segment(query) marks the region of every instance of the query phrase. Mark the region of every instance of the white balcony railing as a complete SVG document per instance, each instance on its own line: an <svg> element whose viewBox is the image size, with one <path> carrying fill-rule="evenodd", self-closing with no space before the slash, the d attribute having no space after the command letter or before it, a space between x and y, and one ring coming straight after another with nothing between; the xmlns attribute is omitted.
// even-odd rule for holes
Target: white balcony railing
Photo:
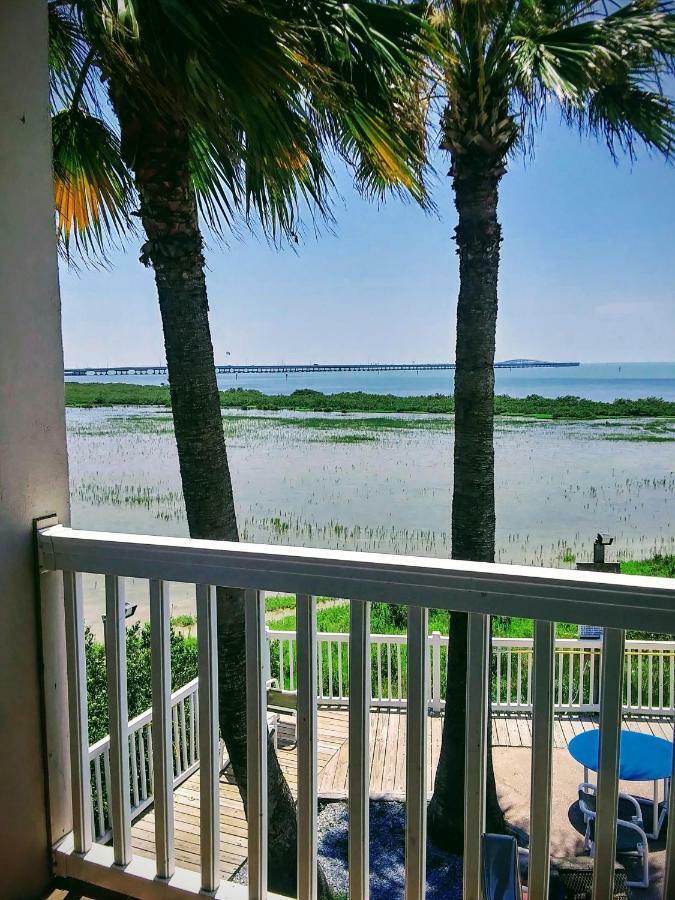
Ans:
<svg viewBox="0 0 675 900"><path fill-rule="evenodd" d="M488 652L490 615L530 616L536 619L529 693L533 712L529 890L536 899L548 897L555 643L555 621L605 625L600 664L600 745L593 900L608 900L613 894L619 738L624 699L625 628L675 634L675 586L667 580L404 557L77 531L57 526L43 530L38 539L42 569L63 571L66 616L73 831L54 848L55 872L104 888L146 898L188 897L206 891L217 897L267 898L266 716L266 643L263 590L297 594L297 655L293 661L298 693L298 898L312 900L316 897L317 821L317 766L316 723L318 661L315 596L349 597L349 896L368 897L369 709L372 701L369 635L369 602L384 601L408 606L406 770L406 899L421 900L425 893L426 777L428 690L427 609L438 608L468 612L464 877L464 900L480 900L480 836L484 828L484 795L490 662ZM219 775L215 587L225 585L246 591L246 641L248 761L248 887L219 882ZM201 873L196 874L175 867L172 795L175 773L169 657L169 581L197 584L198 720ZM153 711L152 746L156 859L134 857L131 846L132 772L129 767L125 628L123 587L125 575L149 580ZM110 734L108 753L112 847L93 843L85 668L82 572L106 575L106 656ZM675 829L668 828L664 896L675 896Z"/></svg>

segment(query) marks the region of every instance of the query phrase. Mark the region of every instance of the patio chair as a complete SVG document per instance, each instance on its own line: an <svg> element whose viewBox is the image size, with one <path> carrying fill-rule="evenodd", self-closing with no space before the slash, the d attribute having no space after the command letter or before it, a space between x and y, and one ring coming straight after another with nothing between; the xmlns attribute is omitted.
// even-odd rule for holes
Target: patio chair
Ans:
<svg viewBox="0 0 675 900"><path fill-rule="evenodd" d="M520 880L518 861L518 846L515 838L510 836L491 834L482 834L482 884L483 900L526 900L527 892L522 890Z"/></svg>
<svg viewBox="0 0 675 900"><path fill-rule="evenodd" d="M618 819L629 822L633 822L644 829L644 824L642 816L642 811L638 801L633 796L619 792L618 797ZM597 787L593 783L587 782L582 782L579 786L578 791L579 803L580 809L584 815L584 824L587 825L587 817L584 810L596 811L596 799Z"/></svg>
<svg viewBox="0 0 675 900"><path fill-rule="evenodd" d="M637 859L640 865L641 878L637 880L626 880L629 887L645 888L649 886L649 853L648 840L642 826L641 812L638 802L629 795L620 794L619 799L624 801L623 811L634 812L630 818L617 817L617 856L627 856ZM596 815L595 804L595 786L584 782L579 789L579 804L586 826L583 844L593 858L595 843L594 835Z"/></svg>
<svg viewBox="0 0 675 900"><path fill-rule="evenodd" d="M268 679L266 683L267 689L267 704L268 714L275 716L275 749L277 745L277 732L279 715L290 716L292 721L293 735L292 745L287 749L291 749L297 743L297 691L285 691L279 687L279 683L277 679Z"/></svg>

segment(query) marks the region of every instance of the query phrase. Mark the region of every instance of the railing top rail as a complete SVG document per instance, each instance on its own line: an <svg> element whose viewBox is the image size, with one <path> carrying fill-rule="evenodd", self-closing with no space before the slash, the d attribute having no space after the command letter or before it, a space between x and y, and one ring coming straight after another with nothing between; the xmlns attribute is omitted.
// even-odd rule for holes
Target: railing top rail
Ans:
<svg viewBox="0 0 675 900"><path fill-rule="evenodd" d="M274 546L74 530L60 525L42 530L39 537L40 561L45 570L64 570L277 591L305 593L510 616L535 616L541 619L675 633L675 586L670 579L632 576L356 552Z"/></svg>

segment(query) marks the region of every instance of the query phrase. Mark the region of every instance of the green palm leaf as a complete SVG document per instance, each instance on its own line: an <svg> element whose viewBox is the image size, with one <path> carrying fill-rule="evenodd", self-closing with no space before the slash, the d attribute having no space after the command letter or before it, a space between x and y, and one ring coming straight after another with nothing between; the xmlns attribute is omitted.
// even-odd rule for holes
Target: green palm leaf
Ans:
<svg viewBox="0 0 675 900"><path fill-rule="evenodd" d="M109 239L121 238L133 227L131 218L133 194L133 184L129 173L121 159L119 141L106 122L79 109L68 109L56 113L52 118L53 158L58 241L61 251L68 257L74 247L81 256L104 256Z"/></svg>

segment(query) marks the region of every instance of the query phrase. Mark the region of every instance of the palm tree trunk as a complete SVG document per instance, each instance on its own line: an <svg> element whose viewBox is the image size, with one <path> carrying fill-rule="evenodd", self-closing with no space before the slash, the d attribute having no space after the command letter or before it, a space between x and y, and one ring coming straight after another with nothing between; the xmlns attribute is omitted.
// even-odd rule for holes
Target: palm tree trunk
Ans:
<svg viewBox="0 0 675 900"><path fill-rule="evenodd" d="M136 116L119 97L115 105L121 126L123 153L133 169L140 198L140 215L147 239L140 260L154 269L163 327L176 441L190 535L196 538L235 541L239 539L230 473L228 464L208 316L208 302L197 204L189 169L189 143L186 129L180 121L149 122ZM247 803L246 740L246 686L245 615L243 592L219 587L217 591L219 719L220 728L245 808ZM296 894L297 829L295 803L270 740L268 751L269 854L268 861L270 888L284 895ZM320 897L331 897L323 873L319 873Z"/></svg>
<svg viewBox="0 0 675 900"><path fill-rule="evenodd" d="M494 451L494 361L497 314L497 287L501 230L497 217L498 186L503 170L498 167L455 160L452 175L458 219L456 235L460 265L460 286L457 313L455 392L454 482L452 512L452 556L456 559L493 562L495 542ZM429 830L434 842L455 853L462 853L464 830L464 756L466 706L467 614L454 612L451 616L447 668L446 710L441 749L429 814ZM488 753L486 807L488 831L504 831L504 819L498 802L489 742Z"/></svg>

